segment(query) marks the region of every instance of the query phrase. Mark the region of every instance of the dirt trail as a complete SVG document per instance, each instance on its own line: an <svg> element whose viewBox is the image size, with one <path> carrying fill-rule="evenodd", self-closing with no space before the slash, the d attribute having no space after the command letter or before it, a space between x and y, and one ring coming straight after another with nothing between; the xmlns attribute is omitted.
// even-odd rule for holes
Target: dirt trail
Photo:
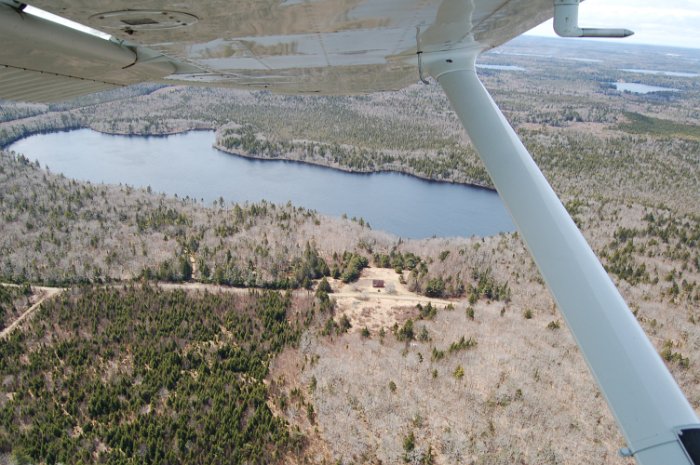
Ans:
<svg viewBox="0 0 700 465"><path fill-rule="evenodd" d="M32 305L15 320L0 332L0 339L4 339L10 335L15 328L19 326L22 322L30 317L41 305L45 301L56 296L66 290L62 288L41 287L39 286L32 286L33 291L38 291L39 299L37 302ZM15 285L7 285L13 287Z"/></svg>
<svg viewBox="0 0 700 465"><path fill-rule="evenodd" d="M395 323L401 323L407 319L415 316L417 304L425 305L429 303L442 308L463 303L464 299L449 300L425 297L410 291L400 281L399 276L394 270L370 267L363 270L360 279L356 282L346 284L339 280L328 279L334 292L330 296L337 304L336 315L345 314L350 319L354 331L359 331L365 326L373 330L388 329ZM247 294L253 289L247 288L239 288L194 282L184 283L167 283L161 282L156 285L165 290L205 291L213 293L221 292L237 294ZM0 339L7 337L12 331L35 312L45 300L55 297L66 289L59 288L32 286L33 290L38 291L39 300L26 310L22 315L0 332ZM375 281L381 281L384 287L374 287ZM305 290L296 290L295 293L309 293ZM13 286L9 284L0 285Z"/></svg>

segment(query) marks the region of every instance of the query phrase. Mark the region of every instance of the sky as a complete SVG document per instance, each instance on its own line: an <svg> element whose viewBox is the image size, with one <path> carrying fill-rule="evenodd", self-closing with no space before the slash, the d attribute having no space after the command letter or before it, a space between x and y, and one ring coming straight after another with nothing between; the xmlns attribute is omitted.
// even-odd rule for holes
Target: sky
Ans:
<svg viewBox="0 0 700 465"><path fill-rule="evenodd" d="M635 32L634 36L622 40L628 43L661 45L696 48L700 48L700 0L586 0L579 7L579 27L609 27L630 29ZM550 20L528 32L527 34L552 37L556 37Z"/></svg>

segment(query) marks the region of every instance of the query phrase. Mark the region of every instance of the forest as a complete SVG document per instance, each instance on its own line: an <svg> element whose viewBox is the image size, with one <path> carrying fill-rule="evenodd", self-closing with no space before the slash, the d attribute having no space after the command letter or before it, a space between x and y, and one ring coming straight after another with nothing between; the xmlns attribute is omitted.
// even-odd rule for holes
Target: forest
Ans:
<svg viewBox="0 0 700 465"><path fill-rule="evenodd" d="M3 380L0 410L0 452L12 452L17 459L48 463L170 464L179 463L219 463L250 464L285 463L288 455L303 454L304 436L270 411L265 380L270 358L285 347L298 341L303 326L300 315L313 310L313 302L296 301L291 295L265 291L240 295L207 293L191 295L181 291L167 292L143 284L120 287L79 287L42 307L40 314L22 333L17 333L0 344L0 375Z"/></svg>

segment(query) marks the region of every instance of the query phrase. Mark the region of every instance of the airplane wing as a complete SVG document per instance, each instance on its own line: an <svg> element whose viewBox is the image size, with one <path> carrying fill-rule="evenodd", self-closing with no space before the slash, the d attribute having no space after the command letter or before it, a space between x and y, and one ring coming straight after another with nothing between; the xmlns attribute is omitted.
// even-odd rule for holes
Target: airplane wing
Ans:
<svg viewBox="0 0 700 465"><path fill-rule="evenodd" d="M324 93L343 94L398 89L416 81L424 73L433 76L444 89L486 167L571 330L629 445L621 453L635 458L640 465L700 465L700 421L596 257L521 142L477 78L475 57L554 16L555 31L564 36L626 36L632 33L623 29L585 29L577 25L579 0L154 0L137 5L123 0L35 0L34 6L110 34L107 40L33 16L18 0L0 0L0 98L48 101L142 81L242 87L292 93Z"/></svg>
<svg viewBox="0 0 700 465"><path fill-rule="evenodd" d="M550 18L553 10L552 0L237 0L182 1L161 0L138 3L122 0L36 0L30 5L112 35L109 41L48 21L21 10L18 0L0 0L0 98L39 101L62 100L76 95L144 81L215 85L293 93L347 94L400 89L418 80L417 51L427 52L465 47L487 50L501 44Z"/></svg>

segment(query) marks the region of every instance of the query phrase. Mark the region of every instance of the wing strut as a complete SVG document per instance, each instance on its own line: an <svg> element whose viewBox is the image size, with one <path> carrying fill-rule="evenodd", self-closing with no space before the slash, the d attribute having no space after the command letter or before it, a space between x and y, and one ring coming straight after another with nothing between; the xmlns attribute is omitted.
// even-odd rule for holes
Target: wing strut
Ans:
<svg viewBox="0 0 700 465"><path fill-rule="evenodd" d="M443 88L481 158L576 340L627 441L628 447L620 452L625 456L634 456L640 465L693 465L692 452L683 445L700 430L697 416L592 250L520 140L477 77L475 67L477 52L466 49L423 54L423 65Z"/></svg>

